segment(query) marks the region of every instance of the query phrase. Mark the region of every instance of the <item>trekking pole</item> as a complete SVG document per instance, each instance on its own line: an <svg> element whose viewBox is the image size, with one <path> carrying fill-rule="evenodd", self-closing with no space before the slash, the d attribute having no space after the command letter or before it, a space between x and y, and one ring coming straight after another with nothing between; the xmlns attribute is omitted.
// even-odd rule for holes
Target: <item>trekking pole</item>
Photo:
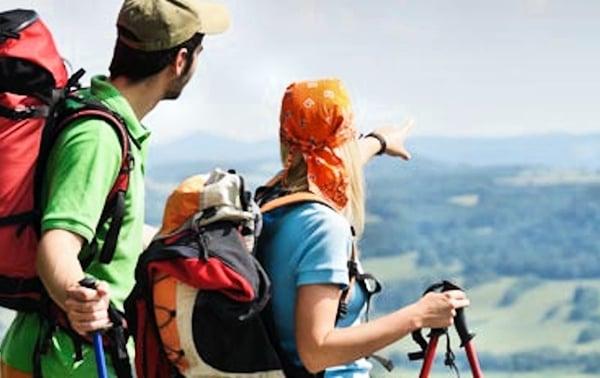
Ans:
<svg viewBox="0 0 600 378"><path fill-rule="evenodd" d="M108 374L107 369L104 351L103 342L101 331L96 331L92 333L92 338L95 355L97 371L98 378L108 378ZM81 286L92 289L96 289L96 283L95 278L87 277L78 282Z"/></svg>
<svg viewBox="0 0 600 378"><path fill-rule="evenodd" d="M432 330L432 334L431 336L425 352L424 362L418 378L428 378L432 367L435 356L435 352L437 347L438 341L440 334L436 332L438 330Z"/></svg>
<svg viewBox="0 0 600 378"><path fill-rule="evenodd" d="M465 348L469 364L471 369L472 375L475 378L482 378L483 374L481 369L475 347L472 341L475 335L468 330L464 313L464 308L459 308L461 309L457 309L457 314L454 319L454 323L461 342L460 346Z"/></svg>
<svg viewBox="0 0 600 378"><path fill-rule="evenodd" d="M414 341L418 343L423 350L419 352L409 353L409 359L414 360L423 359L424 361L418 378L428 378L432 368L439 337L446 334L448 338L447 329L432 329L427 342L422 335L420 330L413 332L412 336ZM468 330L464 313L464 308L456 309L456 315L454 318L454 325L461 341L460 348L464 347L472 374L472 378L484 378L483 373L480 366L475 347L472 341L475 335ZM442 292L450 290L462 290L457 286L447 281L441 283L435 284L429 287L424 294L438 290ZM454 369L458 375L458 372L454 360L455 357L450 348L449 338L447 344L446 358L444 364Z"/></svg>

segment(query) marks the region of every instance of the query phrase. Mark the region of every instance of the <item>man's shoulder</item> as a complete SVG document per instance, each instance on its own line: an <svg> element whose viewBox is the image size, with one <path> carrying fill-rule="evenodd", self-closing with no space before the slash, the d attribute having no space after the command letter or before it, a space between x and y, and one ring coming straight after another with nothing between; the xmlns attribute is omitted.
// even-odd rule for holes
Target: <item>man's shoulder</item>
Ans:
<svg viewBox="0 0 600 378"><path fill-rule="evenodd" d="M119 136L117 132L109 122L101 117L82 116L75 118L63 127L52 144L49 163L47 168L50 170L54 169L55 164L79 164L85 162L96 161L102 165L118 165L122 155L122 148Z"/></svg>
<svg viewBox="0 0 600 378"><path fill-rule="evenodd" d="M115 118L119 121L117 112L109 107L93 96L88 88L77 91L77 97L71 98L66 100L65 113L62 117L71 116L75 117L69 123L65 125L59 136L57 142L62 143L70 141L74 139L88 143L97 144L106 143L119 145L120 144L118 135L110 119ZM107 116L82 113L80 116L75 116L79 112L85 110L99 110Z"/></svg>
<svg viewBox="0 0 600 378"><path fill-rule="evenodd" d="M57 138L54 146L61 146L61 148L73 148L78 149L89 148L95 146L103 146L103 149L108 149L117 151L121 150L119 137L116 131L111 124L107 120L97 117L81 117L74 120L64 127Z"/></svg>

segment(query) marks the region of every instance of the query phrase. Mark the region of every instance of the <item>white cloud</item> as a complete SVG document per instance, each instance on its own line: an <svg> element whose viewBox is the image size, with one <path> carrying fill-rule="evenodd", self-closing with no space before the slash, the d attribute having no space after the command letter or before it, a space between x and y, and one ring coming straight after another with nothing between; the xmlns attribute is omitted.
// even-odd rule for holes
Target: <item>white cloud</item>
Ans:
<svg viewBox="0 0 600 378"><path fill-rule="evenodd" d="M232 0L223 2L230 6L233 19L232 28L224 35L207 37L198 72L180 101L162 104L145 120L158 140L171 140L188 132L200 129L237 138L255 140L276 135L280 100L286 85L293 81L335 76L342 79L351 92L359 126L365 129L384 123L396 123L408 116L416 117L416 134L439 135L507 135L566 130L574 133L599 130L600 110L597 103L597 89L600 85L600 51L596 48L600 27L595 16L600 9L600 3L576 0L510 0L495 2L468 0L457 2L381 0L376 7L372 2L333 0L325 2L314 0ZM95 73L106 73L115 39L115 20L121 1L21 0L3 0L3 8L30 7L38 9L54 32L60 48L75 68L82 66Z"/></svg>

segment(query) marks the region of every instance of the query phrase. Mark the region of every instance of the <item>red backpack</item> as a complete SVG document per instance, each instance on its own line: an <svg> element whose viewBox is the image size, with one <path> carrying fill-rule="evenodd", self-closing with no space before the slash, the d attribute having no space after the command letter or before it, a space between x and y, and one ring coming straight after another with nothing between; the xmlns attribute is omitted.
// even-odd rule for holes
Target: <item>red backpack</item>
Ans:
<svg viewBox="0 0 600 378"><path fill-rule="evenodd" d="M0 282L0 306L22 311L40 311L43 289L35 268L36 251L39 237L41 183L44 175L46 161L53 144L61 130L74 121L85 117L102 119L118 133L122 147L122 169L108 197L99 225L111 219L111 225L100 256L101 261L107 263L112 257L118 236L124 210L124 197L128 186L130 157L128 135L123 121L102 104L80 99L76 94L79 80L85 71L80 70L69 79L63 60L59 54L49 31L34 11L19 9L0 13ZM90 261L81 263L86 267ZM94 241L90 247L95 248Z"/></svg>

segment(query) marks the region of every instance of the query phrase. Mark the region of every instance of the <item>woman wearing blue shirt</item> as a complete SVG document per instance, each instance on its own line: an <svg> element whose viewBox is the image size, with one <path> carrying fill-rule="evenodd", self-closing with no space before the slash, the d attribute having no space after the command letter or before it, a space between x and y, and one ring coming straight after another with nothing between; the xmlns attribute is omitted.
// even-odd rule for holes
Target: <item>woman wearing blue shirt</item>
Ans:
<svg viewBox="0 0 600 378"><path fill-rule="evenodd" d="M362 323L368 295L364 286L349 277L349 261L355 261L353 250L353 230L359 237L364 227L363 158L374 145L382 147L380 151L408 158L402 144L406 132L385 131L358 142L348 96L338 79L294 83L287 88L282 103L280 126L281 151L284 169L275 179L279 194L310 193L316 200L278 207L265 214L263 229L259 242L259 257L272 280L272 295L270 311L273 332L284 361L287 376L369 377L371 366L366 357L420 328L442 328L451 324L457 308L470 304L463 292L430 293L414 303L373 321ZM393 136L393 152L386 151L386 136ZM346 309L345 314L338 310L342 301Z"/></svg>

